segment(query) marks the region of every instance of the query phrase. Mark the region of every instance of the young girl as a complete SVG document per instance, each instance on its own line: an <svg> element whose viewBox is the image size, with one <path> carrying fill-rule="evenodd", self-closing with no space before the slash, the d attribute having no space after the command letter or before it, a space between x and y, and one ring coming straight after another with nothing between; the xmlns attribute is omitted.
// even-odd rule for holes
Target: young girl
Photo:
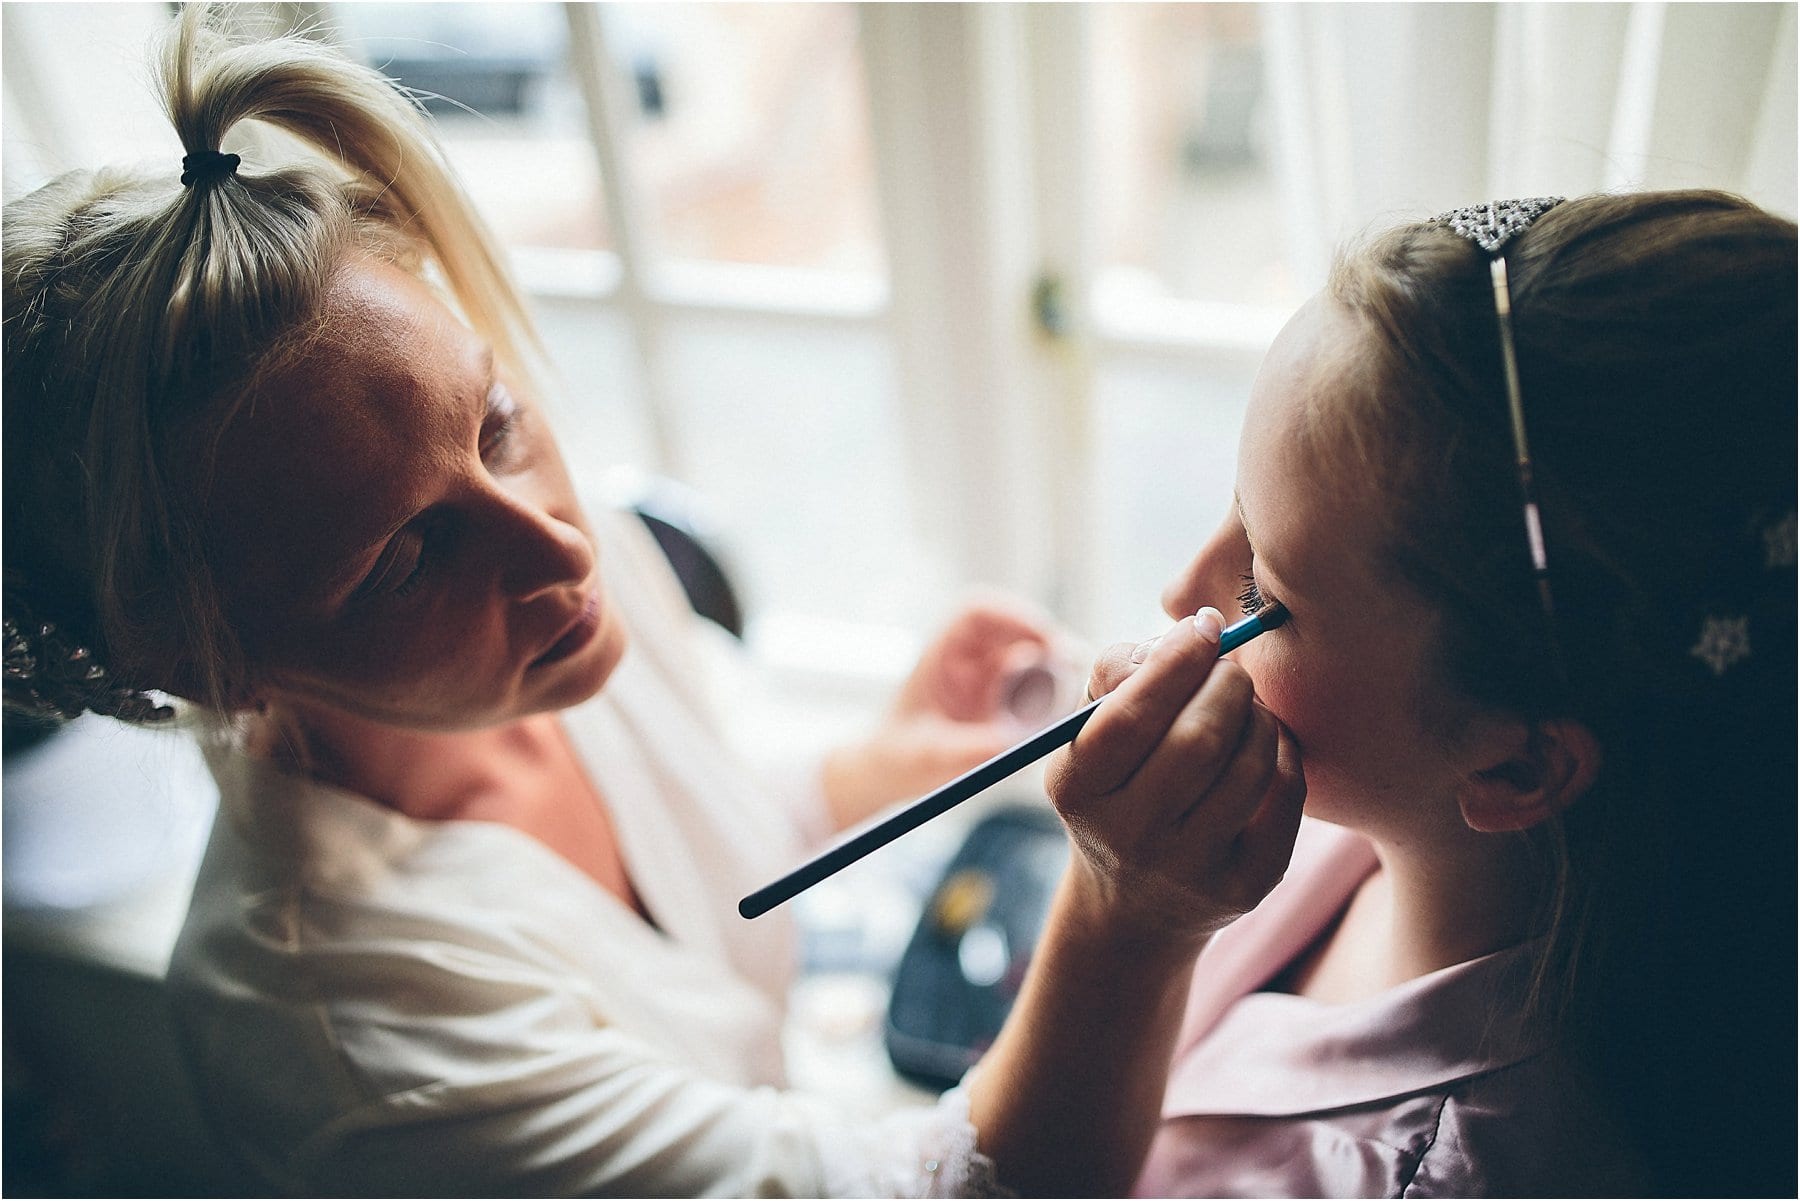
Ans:
<svg viewBox="0 0 1800 1201"><path fill-rule="evenodd" d="M1147 1195L1790 1195L1794 1189L1795 227L1738 199L1706 191L1490 204L1395 230L1344 256L1327 288L1282 331L1257 380L1243 431L1234 508L1164 596L1171 615L1233 596L1246 612L1280 600L1290 620L1236 656L1303 754L1309 816L1287 878L1254 913L1211 942L1199 959L1157 1138L1137 1188ZM1096 669L1096 693L1134 670L1118 649Z"/></svg>
<svg viewBox="0 0 1800 1201"><path fill-rule="evenodd" d="M1059 802L1082 834L1013 1020L974 1077L936 1108L870 1122L785 1091L779 1039L792 937L780 914L747 924L734 903L802 858L802 840L932 784L998 748L1000 671L1015 648L1045 640L1043 626L997 609L971 613L929 650L880 733L827 759L816 799L783 808L728 756L702 704L685 603L641 528L581 510L520 358L530 340L522 309L416 111L378 75L302 39L227 43L187 10L165 61L164 100L187 155L164 170L75 172L8 206L5 216L5 669L8 706L154 719L161 689L210 713L222 806L169 979L199 1088L221 1135L265 1188L303 1194L857 1195L1123 1191L1147 1147L1195 950L1279 879L1299 820L1301 786L1292 750L1235 666L1215 667L1219 624L1187 619L1090 725ZM220 152L226 134L248 119L280 127L312 152L275 170Z"/></svg>

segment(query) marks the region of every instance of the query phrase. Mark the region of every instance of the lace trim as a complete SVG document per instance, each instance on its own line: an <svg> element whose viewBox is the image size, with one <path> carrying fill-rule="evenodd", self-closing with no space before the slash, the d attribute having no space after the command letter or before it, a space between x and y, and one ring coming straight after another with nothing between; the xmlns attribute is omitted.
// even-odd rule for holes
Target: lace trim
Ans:
<svg viewBox="0 0 1800 1201"><path fill-rule="evenodd" d="M977 1132L969 1119L968 1076L939 1100L937 1115L942 1123L943 1144L921 1163L920 1189L913 1192L914 1196L936 1198L944 1197L1009 1198L1018 1196L1000 1183L994 1161L977 1149Z"/></svg>

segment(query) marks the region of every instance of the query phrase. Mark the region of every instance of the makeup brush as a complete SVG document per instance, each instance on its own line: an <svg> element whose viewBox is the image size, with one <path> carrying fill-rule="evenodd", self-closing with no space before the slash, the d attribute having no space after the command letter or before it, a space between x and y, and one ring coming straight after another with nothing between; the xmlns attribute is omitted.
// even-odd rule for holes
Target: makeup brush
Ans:
<svg viewBox="0 0 1800 1201"><path fill-rule="evenodd" d="M742 918L756 918L883 846L1003 780L1073 740L1104 700L1103 696L888 817L846 836L843 840L781 878L741 899L738 908ZM1226 628L1221 633L1219 655L1227 654L1261 634L1282 624L1288 617L1286 609L1276 602Z"/></svg>

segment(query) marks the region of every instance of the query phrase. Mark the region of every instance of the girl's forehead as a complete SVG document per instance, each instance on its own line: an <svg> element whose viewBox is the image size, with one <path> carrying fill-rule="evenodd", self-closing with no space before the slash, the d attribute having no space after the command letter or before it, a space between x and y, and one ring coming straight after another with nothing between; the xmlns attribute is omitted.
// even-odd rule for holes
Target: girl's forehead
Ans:
<svg viewBox="0 0 1800 1201"><path fill-rule="evenodd" d="M1276 337L1254 380L1240 445L1240 479L1274 471L1293 476L1313 490L1362 492L1358 445L1363 441L1357 431L1364 393L1359 353L1366 332L1342 306L1321 294L1302 307Z"/></svg>
<svg viewBox="0 0 1800 1201"><path fill-rule="evenodd" d="M1255 381L1240 444L1237 497L1248 534L1273 571L1297 586L1303 580L1326 592L1357 590L1375 578L1383 537L1383 511L1379 468L1356 449L1355 416L1360 400L1356 352L1364 333L1351 314L1322 294L1303 307L1277 337Z"/></svg>

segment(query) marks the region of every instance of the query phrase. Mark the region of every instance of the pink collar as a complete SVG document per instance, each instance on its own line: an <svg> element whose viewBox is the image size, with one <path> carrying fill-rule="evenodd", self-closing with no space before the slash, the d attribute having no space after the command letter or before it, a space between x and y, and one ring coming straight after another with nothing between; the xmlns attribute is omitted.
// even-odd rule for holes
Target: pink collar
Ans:
<svg viewBox="0 0 1800 1201"><path fill-rule="evenodd" d="M1428 1089L1519 1061L1544 1049L1545 1040L1522 1020L1516 1000L1525 995L1538 944L1529 943L1436 971L1354 1004L1330 1005L1286 994L1256 992L1324 931L1378 864L1371 844L1355 832L1308 819L1304 824L1288 874L1257 909L1214 938L1198 960L1165 1100L1164 1117L1204 1114L1291 1114L1367 1103Z"/></svg>

